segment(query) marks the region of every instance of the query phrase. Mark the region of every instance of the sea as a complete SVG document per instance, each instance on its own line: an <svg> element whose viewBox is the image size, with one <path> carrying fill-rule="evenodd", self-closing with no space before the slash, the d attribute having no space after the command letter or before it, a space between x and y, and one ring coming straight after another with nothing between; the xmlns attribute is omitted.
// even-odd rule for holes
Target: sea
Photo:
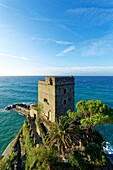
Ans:
<svg viewBox="0 0 113 170"><path fill-rule="evenodd" d="M17 76L19 77L13 76L9 77L5 76L6 77L0 77L0 155L2 154L4 150L7 146L12 140L18 132L22 125L24 121L25 117L24 117L13 111L4 111L4 108L15 103L25 103L30 104L39 102L38 101L38 80L43 80L46 78L43 76ZM92 99L96 100L100 100L105 103L109 105L108 106L113 108L113 77L111 76L75 76L75 106L78 101L79 101L83 99L86 100Z"/></svg>

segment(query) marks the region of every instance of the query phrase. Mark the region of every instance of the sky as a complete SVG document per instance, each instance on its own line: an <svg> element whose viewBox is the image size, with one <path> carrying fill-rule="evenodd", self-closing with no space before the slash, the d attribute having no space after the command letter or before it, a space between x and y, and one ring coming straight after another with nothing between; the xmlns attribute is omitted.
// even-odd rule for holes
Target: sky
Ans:
<svg viewBox="0 0 113 170"><path fill-rule="evenodd" d="M95 75L107 75L113 76L113 1L111 0L52 0L0 0L0 76L29 75Z"/></svg>

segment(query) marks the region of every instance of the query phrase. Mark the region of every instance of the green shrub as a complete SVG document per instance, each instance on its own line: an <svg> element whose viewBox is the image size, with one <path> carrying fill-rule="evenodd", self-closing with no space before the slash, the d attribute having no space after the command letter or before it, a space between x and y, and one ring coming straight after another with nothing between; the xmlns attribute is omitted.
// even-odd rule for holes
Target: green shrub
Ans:
<svg viewBox="0 0 113 170"><path fill-rule="evenodd" d="M93 168L94 166L89 163L85 161L84 160L82 155L78 152L74 152L74 153L69 155L69 163L70 163L72 167L76 167L80 170L85 170L92 169L93 170Z"/></svg>
<svg viewBox="0 0 113 170"><path fill-rule="evenodd" d="M16 160L17 156L17 152L13 153L12 153L8 155L8 156L1 159L0 162L0 170L13 170L14 168L14 161Z"/></svg>

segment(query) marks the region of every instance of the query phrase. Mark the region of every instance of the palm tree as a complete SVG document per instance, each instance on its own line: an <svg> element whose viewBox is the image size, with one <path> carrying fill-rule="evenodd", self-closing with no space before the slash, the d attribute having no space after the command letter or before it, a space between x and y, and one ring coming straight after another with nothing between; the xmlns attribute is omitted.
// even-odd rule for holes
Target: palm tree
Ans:
<svg viewBox="0 0 113 170"><path fill-rule="evenodd" d="M59 121L59 124L58 122L54 122L51 127L50 132L49 130L47 137L47 141L46 139L47 143L51 146L50 147L56 146L57 147L60 154L62 154L63 158L65 155L66 149L71 148L73 144L74 143L79 142L80 137L79 135L79 131L75 124L68 118L67 120Z"/></svg>

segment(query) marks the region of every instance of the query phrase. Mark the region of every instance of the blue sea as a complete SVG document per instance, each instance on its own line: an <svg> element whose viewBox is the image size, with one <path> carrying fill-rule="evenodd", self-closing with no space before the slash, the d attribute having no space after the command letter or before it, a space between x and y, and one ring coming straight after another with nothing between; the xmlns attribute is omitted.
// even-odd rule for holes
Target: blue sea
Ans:
<svg viewBox="0 0 113 170"><path fill-rule="evenodd" d="M15 136L21 127L25 118L17 113L12 111L4 111L4 108L8 105L10 105L14 103L19 103L23 102L28 103L37 103L38 93L38 80L44 80L45 77L33 76L29 76L23 77L0 77L0 156L4 150L9 143ZM101 76L103 77L89 76L78 76L76 77L75 78L75 103L83 99L92 99L101 100L105 103L108 104L109 107L113 107L113 77L107 77Z"/></svg>

